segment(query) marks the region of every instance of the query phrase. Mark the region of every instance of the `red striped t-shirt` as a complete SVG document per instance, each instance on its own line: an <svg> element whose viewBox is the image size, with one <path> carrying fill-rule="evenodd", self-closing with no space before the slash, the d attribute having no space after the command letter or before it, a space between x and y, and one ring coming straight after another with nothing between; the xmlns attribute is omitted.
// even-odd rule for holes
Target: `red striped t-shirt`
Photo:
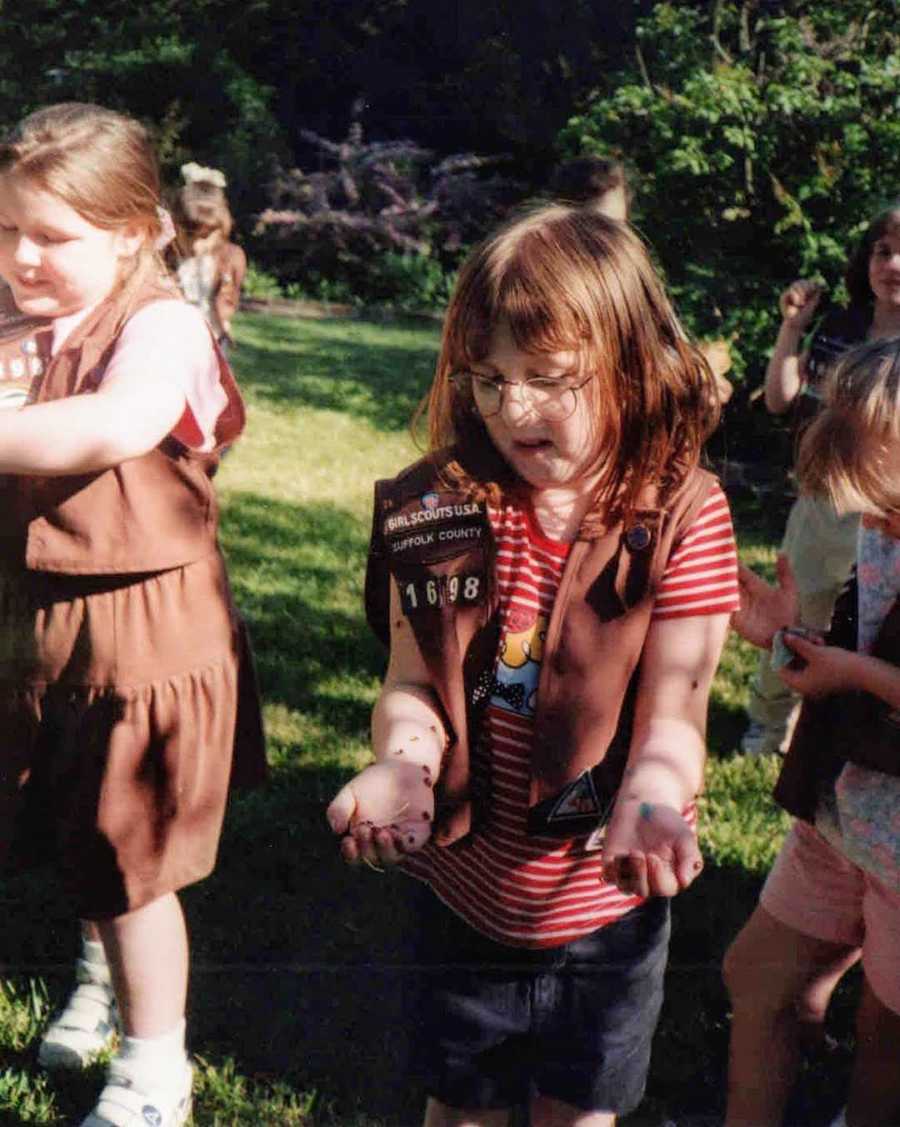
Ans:
<svg viewBox="0 0 900 1127"><path fill-rule="evenodd" d="M512 946L547 947L563 944L617 919L641 901L602 879L602 850L586 850L586 837L564 840L526 834L530 776L530 753L543 639L570 545L544 537L525 508L509 504L489 512L497 548L497 572L500 601L501 637L490 700L485 713L485 737L473 753L473 776L490 774L490 807L476 830L447 849L430 844L404 861L406 870L430 883L436 894L480 933ZM729 612L738 608L737 557L729 510L723 492L716 486L670 557L654 602L654 620Z"/></svg>

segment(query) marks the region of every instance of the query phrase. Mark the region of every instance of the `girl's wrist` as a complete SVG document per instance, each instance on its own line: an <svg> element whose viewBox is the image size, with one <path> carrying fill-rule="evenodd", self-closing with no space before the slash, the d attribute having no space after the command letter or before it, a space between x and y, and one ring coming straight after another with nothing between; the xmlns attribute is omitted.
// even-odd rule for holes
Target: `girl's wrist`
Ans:
<svg viewBox="0 0 900 1127"><path fill-rule="evenodd" d="M805 325L797 325L793 320L783 319L779 329L779 337L783 340L787 340L799 342L802 338L806 329Z"/></svg>
<svg viewBox="0 0 900 1127"><path fill-rule="evenodd" d="M631 778L625 776L617 798L617 805L622 806L629 805L641 808L662 805L668 806L681 810L697 797L695 793L686 794L683 783L672 778L645 778L638 775Z"/></svg>
<svg viewBox="0 0 900 1127"><path fill-rule="evenodd" d="M435 777L439 774L446 746L446 739L443 733L437 726L426 728L405 724L389 734L374 751L376 762L402 762L416 764L426 767Z"/></svg>

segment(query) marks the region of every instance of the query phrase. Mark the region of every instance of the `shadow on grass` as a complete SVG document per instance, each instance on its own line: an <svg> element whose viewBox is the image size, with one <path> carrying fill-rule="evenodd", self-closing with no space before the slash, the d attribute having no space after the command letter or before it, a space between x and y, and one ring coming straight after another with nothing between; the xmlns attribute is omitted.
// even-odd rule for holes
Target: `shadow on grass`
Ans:
<svg viewBox="0 0 900 1127"><path fill-rule="evenodd" d="M340 411L365 420L382 431L406 430L415 406L427 390L433 375L438 343L437 332L434 328L382 326L350 321L298 321L268 316L264 318L250 314L242 316L243 331L233 358L241 387L248 393L276 406L307 407ZM254 340L264 327L264 337Z"/></svg>
<svg viewBox="0 0 900 1127"><path fill-rule="evenodd" d="M393 1127L419 1124L425 1094L408 1068L417 1028L403 1019L419 983L412 955L411 881L401 875L344 867L323 816L325 801L345 779L341 772L297 768L281 771L266 789L238 797L229 816L216 874L182 894L194 948L189 1006L191 1049L214 1064L232 1057L238 1073L263 1082L283 1081L300 1091L316 1090L319 1098L309 1126L346 1124L361 1110ZM646 1099L622 1127L656 1127L667 1118L696 1127L718 1123L724 1106L729 1010L720 975L721 956L755 904L762 878L737 867L710 865L696 884L673 902L673 935L664 1009L656 1037ZM38 973L47 977L54 1002L61 1000L69 983L75 935L71 912L50 879L15 880L16 902L0 947L9 974L22 981ZM832 1027L842 1040L838 1050L806 1063L786 1121L792 1127L826 1124L845 1094L850 1062L848 1044L859 981L841 986L833 1006ZM100 1082L97 1070L88 1077L54 1082L61 1113L85 1108ZM5 1054L4 1065L28 1072L35 1068L33 1051Z"/></svg>
<svg viewBox="0 0 900 1127"><path fill-rule="evenodd" d="M216 875L184 896L195 944L191 1010L194 1042L205 1056L233 1056L242 1074L284 1079L301 1090L316 1089L338 1124L362 1109L396 1127L419 1123L424 1092L408 1071L417 1028L404 1019L420 981L413 960L411 882L399 874L346 868L324 820L324 805L346 777L340 772L288 767L263 791L240 798L229 822ZM754 907L762 878L738 867L710 865L696 884L673 903L673 935L664 1009L656 1039L646 1100L626 1124L637 1127L666 1119L715 1122L724 1107L729 1011L720 971L722 955ZM828 1061L811 1063L797 1094L793 1123L825 1123L846 1082L849 1060L844 1049ZM847 1002L835 1017L845 1039L851 1023Z"/></svg>
<svg viewBox="0 0 900 1127"><path fill-rule="evenodd" d="M652 1065L644 1104L635 1116L623 1122L623 1127L669 1120L686 1125L712 1127L722 1122L725 1110L730 1007L720 973L724 953L755 907L763 878L737 866L708 864L698 882L673 901L673 929L663 1011L654 1043ZM841 1038L839 1046L806 1058L785 1117L785 1127L817 1127L829 1123L845 1099L851 1061L849 1043L859 986L858 975L853 971L836 991L828 1026Z"/></svg>
<svg viewBox="0 0 900 1127"><path fill-rule="evenodd" d="M423 1095L409 1077L409 1050L416 1033L403 1018L417 981L412 960L413 914L410 899L412 881L400 874L348 868L340 859L336 841L324 819L325 805L347 777L336 771L299 769L281 771L267 789L237 801L224 838L217 874L183 897L195 942L191 1010L194 1041L211 1060L231 1055L242 1073L262 1078L285 1080L300 1090L317 1090L323 1114L314 1120L344 1123L360 1110L398 1126L419 1120Z"/></svg>
<svg viewBox="0 0 900 1127"><path fill-rule="evenodd" d="M748 723L746 709L742 706L728 704L716 699L711 699L708 712L707 741L710 754L722 759L732 754L738 749L741 737Z"/></svg>
<svg viewBox="0 0 900 1127"><path fill-rule="evenodd" d="M328 504L291 505L251 493L234 493L223 516L222 537L235 596L251 631L264 700L321 717L343 735L366 729L370 705L359 699L358 682L371 680L383 673L385 654L363 621L362 592L368 532L355 517Z"/></svg>

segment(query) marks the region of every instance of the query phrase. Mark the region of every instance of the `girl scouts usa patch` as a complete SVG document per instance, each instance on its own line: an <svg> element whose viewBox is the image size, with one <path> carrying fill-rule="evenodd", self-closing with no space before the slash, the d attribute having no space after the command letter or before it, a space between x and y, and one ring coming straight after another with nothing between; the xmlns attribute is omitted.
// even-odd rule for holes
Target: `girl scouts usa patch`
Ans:
<svg viewBox="0 0 900 1127"><path fill-rule="evenodd" d="M484 506L476 501L458 501L453 494L443 497L437 491L429 491L396 510L386 512L382 518L382 534L389 560L395 562L437 563L463 554L482 543L488 523Z"/></svg>

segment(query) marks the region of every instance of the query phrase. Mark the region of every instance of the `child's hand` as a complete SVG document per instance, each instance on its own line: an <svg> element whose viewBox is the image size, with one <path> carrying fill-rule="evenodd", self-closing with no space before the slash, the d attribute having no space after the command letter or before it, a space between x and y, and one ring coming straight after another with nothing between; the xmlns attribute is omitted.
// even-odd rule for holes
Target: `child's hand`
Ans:
<svg viewBox="0 0 900 1127"><path fill-rule="evenodd" d="M429 767L415 762L390 759L367 767L342 788L327 809L326 816L333 832L342 836L341 854L350 864L362 860L372 864L396 864L404 854L420 850L431 836L434 813L433 777Z"/></svg>
<svg viewBox="0 0 900 1127"><path fill-rule="evenodd" d="M673 896L689 886L702 870L703 864L695 833L676 809L663 803L652 804L629 798L616 805L604 842L604 878L613 883L622 891L642 896Z"/></svg>
<svg viewBox="0 0 900 1127"><path fill-rule="evenodd" d="M785 645L793 651L803 663L799 668L792 663L779 670L779 675L783 682L794 691L805 696L818 697L855 688L854 670L858 662L859 655L840 647L824 645L820 641L812 640L787 632L784 636Z"/></svg>
<svg viewBox="0 0 900 1127"><path fill-rule="evenodd" d="M796 622L798 615L798 602L795 579L789 562L786 556L779 554L776 561L777 586L771 586L744 565L739 565L739 585L742 607L731 616L731 625L742 638L761 648L770 648L775 631Z"/></svg>
<svg viewBox="0 0 900 1127"><path fill-rule="evenodd" d="M812 280L802 279L793 283L780 295L779 307L783 320L792 327L802 332L810 323L817 307L822 293L822 286Z"/></svg>

